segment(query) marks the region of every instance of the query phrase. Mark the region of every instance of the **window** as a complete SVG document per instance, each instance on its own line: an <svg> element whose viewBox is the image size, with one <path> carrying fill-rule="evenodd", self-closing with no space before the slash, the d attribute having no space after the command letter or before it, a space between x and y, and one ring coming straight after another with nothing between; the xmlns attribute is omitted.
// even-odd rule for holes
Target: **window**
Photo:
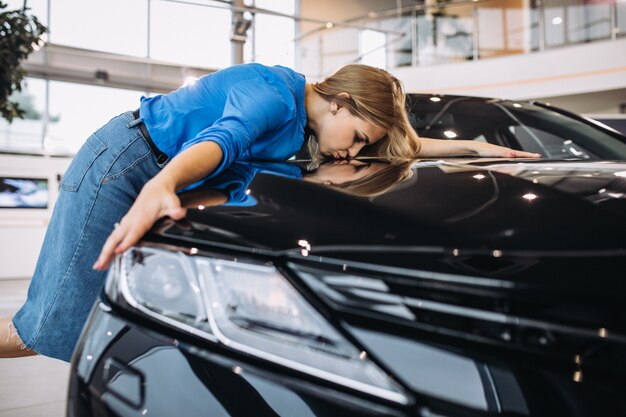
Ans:
<svg viewBox="0 0 626 417"><path fill-rule="evenodd" d="M246 60L262 63L268 65L283 65L294 69L295 61L294 55L295 47L294 39L295 37L295 23L293 19L284 17L258 13L254 19L254 26L248 33L253 32L253 36L250 36L247 43L255 42L254 48L247 49ZM254 0L254 5L259 8L266 9L289 15L295 15L295 0ZM252 49L254 49L255 55L252 57Z"/></svg>
<svg viewBox="0 0 626 417"><path fill-rule="evenodd" d="M150 58L186 65L211 68L223 68L230 65L230 47L229 34L231 26L231 11L225 8L208 7L204 5L173 2L165 0L151 0ZM209 2L213 5L220 5Z"/></svg>
<svg viewBox="0 0 626 417"><path fill-rule="evenodd" d="M105 1L91 0L76 1L72 0L54 0L51 4L51 21L49 38L50 42L74 47L135 56L146 56L147 50L147 18L148 0L109 0Z"/></svg>
<svg viewBox="0 0 626 417"><path fill-rule="evenodd" d="M5 119L0 118L0 148L6 150L41 151L44 125L46 92L46 81L32 78L26 78L23 83L21 92L15 92L10 99L12 101L17 101L22 109L26 111L24 119L15 118L10 125Z"/></svg>
<svg viewBox="0 0 626 417"><path fill-rule="evenodd" d="M573 142L572 140L558 136L540 129L524 126L510 126L509 130L515 137L522 149L528 152L536 152L542 154L544 158L553 159L558 159L577 158L588 159L590 158L597 159L597 156Z"/></svg>
<svg viewBox="0 0 626 417"><path fill-rule="evenodd" d="M611 36L611 4L584 4L582 5L570 5L567 10L568 26L568 41L571 43L577 43L600 39L605 39Z"/></svg>
<svg viewBox="0 0 626 417"><path fill-rule="evenodd" d="M548 47L558 46L562 45L566 42L564 25L565 13L565 7L553 6L555 7L546 7L544 11L545 39L545 45Z"/></svg>
<svg viewBox="0 0 626 417"><path fill-rule="evenodd" d="M139 107L141 92L104 87L51 81L49 89L50 99L50 112L52 116L48 124L47 133L44 142L44 147L48 150L53 151L76 152L87 138L96 130L103 125L113 117L125 111L133 110Z"/></svg>
<svg viewBox="0 0 626 417"><path fill-rule="evenodd" d="M30 9L28 13L33 15L37 17L40 22L46 26L48 26L47 13L47 0L29 0L26 7ZM4 11L15 10L23 8L24 0L3 0L2 3L5 3L9 6L6 8L2 10Z"/></svg>
<svg viewBox="0 0 626 417"><path fill-rule="evenodd" d="M386 48L385 50L386 37L385 33L373 30L362 30L359 34L359 56L362 56L360 63L383 69L387 68L386 61Z"/></svg>

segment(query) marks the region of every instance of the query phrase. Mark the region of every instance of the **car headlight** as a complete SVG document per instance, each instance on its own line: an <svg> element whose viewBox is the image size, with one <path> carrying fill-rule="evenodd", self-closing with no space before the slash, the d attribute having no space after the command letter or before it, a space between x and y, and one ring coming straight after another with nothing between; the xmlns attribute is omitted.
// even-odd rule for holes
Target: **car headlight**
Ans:
<svg viewBox="0 0 626 417"><path fill-rule="evenodd" d="M146 247L134 247L118 257L106 285L107 294L113 302L120 296L134 308L151 317L193 334L269 361L396 402L406 404L408 399L401 387L349 341L316 310L306 300L275 267L199 256L189 256L182 253Z"/></svg>

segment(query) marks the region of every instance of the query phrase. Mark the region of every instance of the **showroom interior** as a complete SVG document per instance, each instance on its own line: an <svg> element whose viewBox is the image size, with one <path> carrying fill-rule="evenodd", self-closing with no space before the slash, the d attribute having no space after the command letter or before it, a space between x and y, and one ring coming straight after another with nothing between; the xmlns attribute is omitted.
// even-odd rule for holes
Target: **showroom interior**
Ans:
<svg viewBox="0 0 626 417"><path fill-rule="evenodd" d="M388 70L402 82L407 93L462 95L548 103L607 125L626 135L626 0L161 0L8 0L7 10L26 8L49 30L21 66L27 72L21 90L12 96L27 112L10 123L0 117L0 179L33 179L45 196L32 206L12 206L8 199L0 199L0 318L16 313L23 304L64 173L76 152L90 134L120 112L137 109L140 98L164 94L195 82L198 78L234 65L252 62L290 67L313 83L324 79L345 64L360 63ZM0 417L65 416L70 364L41 356L0 360Z"/></svg>

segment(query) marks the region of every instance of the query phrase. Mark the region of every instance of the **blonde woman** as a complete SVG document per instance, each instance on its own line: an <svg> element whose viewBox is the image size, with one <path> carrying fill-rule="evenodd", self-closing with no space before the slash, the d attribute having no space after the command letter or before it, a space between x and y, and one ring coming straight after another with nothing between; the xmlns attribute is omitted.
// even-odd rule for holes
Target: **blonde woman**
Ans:
<svg viewBox="0 0 626 417"><path fill-rule="evenodd" d="M405 96L400 82L388 72L363 65L347 65L319 84L306 83L304 76L284 67L247 64L225 69L201 78L195 83L168 94L142 98L138 110L125 112L115 117L89 137L66 172L29 289L27 301L16 315L0 320L0 358L40 354L69 361L87 316L104 282L105 272L114 255L129 249L161 216L179 220L186 215L176 192L225 169L235 160L267 159L284 160L296 153L304 142L305 130L313 133L313 153L334 158L355 157L364 147L372 147L376 155L401 160L421 156L442 156L470 151L482 156L530 157L534 155L486 144L455 141L420 140L409 124L404 105Z"/></svg>

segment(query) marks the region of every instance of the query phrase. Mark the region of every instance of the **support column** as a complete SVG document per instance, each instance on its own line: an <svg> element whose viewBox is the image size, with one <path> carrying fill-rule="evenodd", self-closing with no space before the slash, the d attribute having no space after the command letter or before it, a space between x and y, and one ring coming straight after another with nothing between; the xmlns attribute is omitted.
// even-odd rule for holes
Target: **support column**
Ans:
<svg viewBox="0 0 626 417"><path fill-rule="evenodd" d="M242 64L244 61L243 54L244 56L244 45L247 38L246 33L252 22L244 18L243 7L244 9L244 0L232 0L232 25L230 37L231 45L231 65Z"/></svg>

